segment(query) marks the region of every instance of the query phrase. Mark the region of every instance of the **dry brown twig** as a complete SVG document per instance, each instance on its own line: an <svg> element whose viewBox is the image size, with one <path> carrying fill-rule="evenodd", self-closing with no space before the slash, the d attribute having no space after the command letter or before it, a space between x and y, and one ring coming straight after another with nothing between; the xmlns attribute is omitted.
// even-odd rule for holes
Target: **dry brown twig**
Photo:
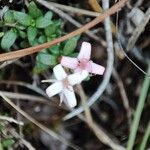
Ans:
<svg viewBox="0 0 150 150"><path fill-rule="evenodd" d="M18 58L26 56L37 52L42 50L43 49L50 47L56 44L66 40L72 37L80 34L88 30L104 20L107 17L111 15L120 10L121 10L121 9L125 4L128 0L122 0L120 1L114 5L108 10L104 12L99 16L92 21L88 23L80 28L62 37L56 39L50 42L45 43L37 46L32 47L19 50L11 52L6 53L4 54L0 54L0 62L4 61Z"/></svg>
<svg viewBox="0 0 150 150"><path fill-rule="evenodd" d="M131 121L131 115L132 113L129 105L129 101L124 87L123 83L118 74L116 70L114 68L113 70L113 76L116 81L117 84L120 92L121 98L122 98L124 107L126 110L128 121L128 125L130 125Z"/></svg>

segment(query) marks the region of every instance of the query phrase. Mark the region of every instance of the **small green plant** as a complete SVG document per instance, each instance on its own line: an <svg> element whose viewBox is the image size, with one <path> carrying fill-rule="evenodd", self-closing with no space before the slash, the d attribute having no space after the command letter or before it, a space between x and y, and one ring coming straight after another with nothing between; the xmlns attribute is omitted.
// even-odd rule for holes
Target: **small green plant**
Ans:
<svg viewBox="0 0 150 150"><path fill-rule="evenodd" d="M0 42L1 47L5 52L10 51L11 48L15 48L16 46L20 48L24 48L37 45L54 40L56 38L60 37L63 33L63 31L61 27L62 21L59 19L53 19L53 14L51 11L47 11L44 15L43 11L38 8L36 4L32 1L33 2L30 2L27 8L27 11L21 12L13 10L7 10L3 17L3 18L0 23L0 29L1 27L3 32L0 32ZM52 47L47 49L43 49L40 53L37 54L36 59L35 65L34 70L33 68L34 73L41 73L41 72L46 70L49 68L54 66L59 63L59 58L63 55L69 55L71 56L74 52L79 36L76 36L60 44L58 44Z"/></svg>
<svg viewBox="0 0 150 150"><path fill-rule="evenodd" d="M0 141L0 150L8 149L12 147L15 142L16 141L12 138L14 137L6 137L6 134L5 137L1 136ZM5 125L1 123L0 124L0 132L1 132L6 129ZM2 134L1 133L1 135L2 135Z"/></svg>

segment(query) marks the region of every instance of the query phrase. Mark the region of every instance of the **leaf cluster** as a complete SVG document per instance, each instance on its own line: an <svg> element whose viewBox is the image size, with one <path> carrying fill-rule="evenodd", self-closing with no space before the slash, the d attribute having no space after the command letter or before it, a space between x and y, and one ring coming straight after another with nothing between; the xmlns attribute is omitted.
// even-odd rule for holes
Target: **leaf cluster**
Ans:
<svg viewBox="0 0 150 150"><path fill-rule="evenodd" d="M27 7L27 11L21 12L13 10L7 10L4 15L1 21L0 22L0 28L2 28L2 32L0 32L0 43L1 49L2 49L7 52L12 48L18 47L19 48L24 48L37 45L54 40L56 38L60 37L63 33L63 31L61 27L62 23L63 22L59 19L53 19L53 13L50 11L45 12L47 13L43 13L43 11L37 7L37 6L32 0ZM62 55L72 55L77 44L77 42L79 38L79 36L67 40L67 41L47 49L43 49L36 57L36 60L34 70L35 73L39 73L46 70L47 69L54 66L58 63L61 56Z"/></svg>

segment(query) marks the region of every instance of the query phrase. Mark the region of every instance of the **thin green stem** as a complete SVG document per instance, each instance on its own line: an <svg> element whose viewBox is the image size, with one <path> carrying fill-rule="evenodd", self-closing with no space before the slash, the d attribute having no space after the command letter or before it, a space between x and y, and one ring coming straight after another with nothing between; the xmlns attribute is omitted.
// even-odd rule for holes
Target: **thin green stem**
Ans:
<svg viewBox="0 0 150 150"><path fill-rule="evenodd" d="M137 107L135 112L133 121L131 126L129 138L127 146L127 150L132 150L133 148L136 136L139 124L142 112L144 106L148 91L150 83L150 78L146 76L145 77L144 82L142 88L138 102ZM147 73L150 74L150 62L149 64Z"/></svg>
<svg viewBox="0 0 150 150"><path fill-rule="evenodd" d="M145 150L146 149L146 145L149 137L150 135L150 120L148 124L148 125L143 138L140 148L140 150Z"/></svg>
<svg viewBox="0 0 150 150"><path fill-rule="evenodd" d="M3 147L2 144L0 139L0 150L3 150Z"/></svg>

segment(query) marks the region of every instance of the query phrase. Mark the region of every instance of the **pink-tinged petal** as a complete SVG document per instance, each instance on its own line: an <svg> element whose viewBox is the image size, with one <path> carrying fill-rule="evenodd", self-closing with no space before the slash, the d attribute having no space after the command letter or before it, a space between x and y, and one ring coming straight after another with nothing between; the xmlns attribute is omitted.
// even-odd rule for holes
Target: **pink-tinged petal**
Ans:
<svg viewBox="0 0 150 150"><path fill-rule="evenodd" d="M81 47L78 57L79 60L86 59L86 60L90 60L91 54L91 44L87 42L83 42L81 46Z"/></svg>
<svg viewBox="0 0 150 150"><path fill-rule="evenodd" d="M77 58L73 58L64 56L61 58L61 65L63 66L71 69L75 69L78 65L78 59Z"/></svg>
<svg viewBox="0 0 150 150"><path fill-rule="evenodd" d="M77 104L77 102L74 91L72 87L68 88L70 89L64 89L63 92L65 96L66 100L64 102L71 108L76 106Z"/></svg>
<svg viewBox="0 0 150 150"><path fill-rule="evenodd" d="M86 69L87 69L87 71L94 74L103 75L103 74L105 70L106 69L102 66L92 62L91 60L89 63L89 64Z"/></svg>
<svg viewBox="0 0 150 150"><path fill-rule="evenodd" d="M56 65L53 69L54 74L57 80L61 80L67 77L67 75L62 66L60 65L62 64L57 64L59 65Z"/></svg>
<svg viewBox="0 0 150 150"><path fill-rule="evenodd" d="M88 72L84 70L80 73L75 73L68 76L68 80L70 85L72 85L72 86L76 84L80 84L84 79L88 77Z"/></svg>
<svg viewBox="0 0 150 150"><path fill-rule="evenodd" d="M76 73L81 73L83 70L81 68L77 67L74 71Z"/></svg>
<svg viewBox="0 0 150 150"><path fill-rule="evenodd" d="M63 90L63 86L62 82L56 82L54 83L47 88L46 90L46 94L50 97L51 97L59 93Z"/></svg>

